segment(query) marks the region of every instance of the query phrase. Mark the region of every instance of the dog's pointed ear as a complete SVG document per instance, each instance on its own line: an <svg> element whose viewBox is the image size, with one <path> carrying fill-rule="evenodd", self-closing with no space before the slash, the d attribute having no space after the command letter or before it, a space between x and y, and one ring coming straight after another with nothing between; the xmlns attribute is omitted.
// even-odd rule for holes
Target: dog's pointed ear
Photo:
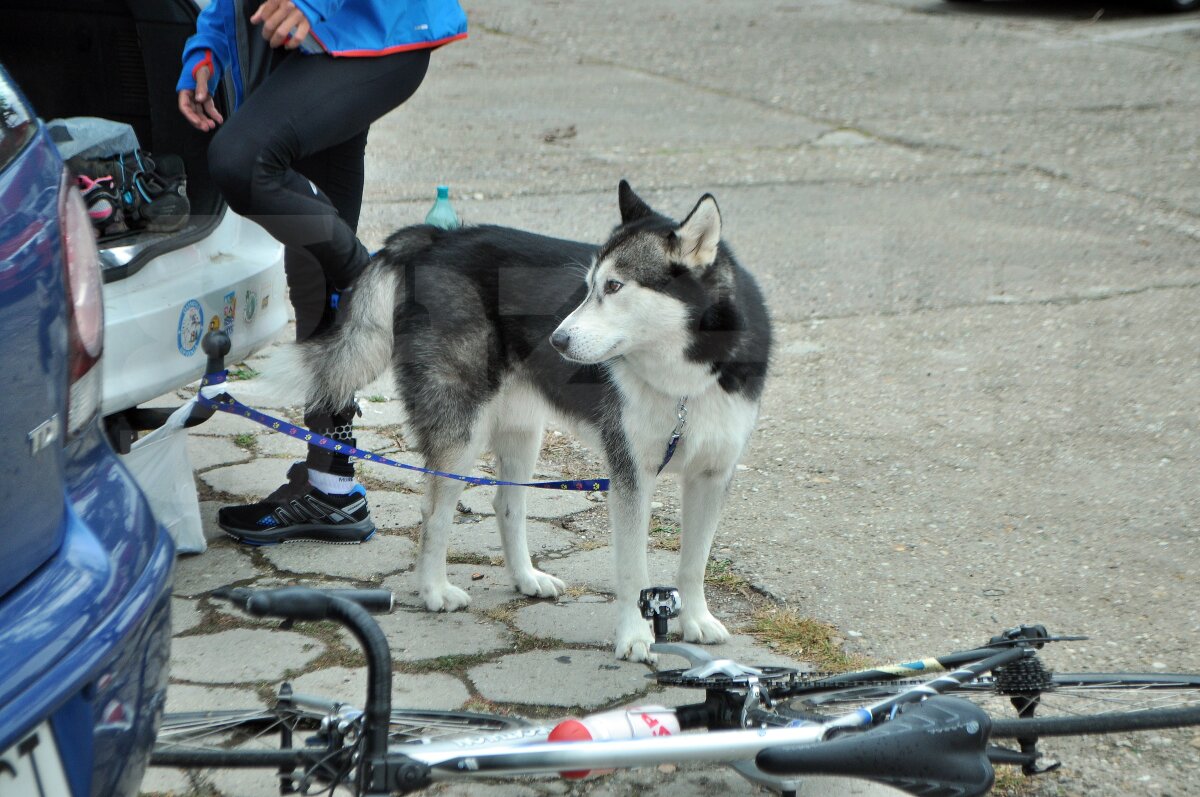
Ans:
<svg viewBox="0 0 1200 797"><path fill-rule="evenodd" d="M619 203L622 225L654 214L653 210L635 193L626 180L622 179L618 185Z"/></svg>
<svg viewBox="0 0 1200 797"><path fill-rule="evenodd" d="M712 264L716 257L721 231L721 218L719 209L715 200L711 194L705 194L698 202L691 212L675 233L675 244L678 254L684 265L693 268L702 268Z"/></svg>

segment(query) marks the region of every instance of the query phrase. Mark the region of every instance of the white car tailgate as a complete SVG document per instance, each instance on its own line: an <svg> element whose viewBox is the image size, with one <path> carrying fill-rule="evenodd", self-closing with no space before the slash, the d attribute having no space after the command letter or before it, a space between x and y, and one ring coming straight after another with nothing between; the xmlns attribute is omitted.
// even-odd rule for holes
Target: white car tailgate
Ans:
<svg viewBox="0 0 1200 797"><path fill-rule="evenodd" d="M206 330L221 327L231 336L233 347L226 364L234 363L272 342L286 325L289 317L282 246L260 227L229 211L216 228L200 241L157 257L129 277L104 285L105 325L102 413L108 415L137 405L201 378L207 358L199 344Z"/></svg>

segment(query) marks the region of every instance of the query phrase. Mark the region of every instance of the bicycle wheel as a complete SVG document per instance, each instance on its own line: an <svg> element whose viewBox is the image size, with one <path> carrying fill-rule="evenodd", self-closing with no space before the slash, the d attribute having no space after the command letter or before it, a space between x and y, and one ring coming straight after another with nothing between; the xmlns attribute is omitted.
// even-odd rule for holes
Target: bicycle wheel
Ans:
<svg viewBox="0 0 1200 797"><path fill-rule="evenodd" d="M175 713L164 716L151 758L151 766L202 767L271 767L292 764L303 766L319 763L338 753L327 744L313 744L312 734L318 732L329 714L296 708L254 710L223 710ZM389 744L421 743L496 732L527 726L527 722L520 718L464 712L396 709L390 713ZM290 738L292 747L286 749L281 742Z"/></svg>
<svg viewBox="0 0 1200 797"><path fill-rule="evenodd" d="M1153 673L1048 673L1048 687L1016 689L996 684L996 677L987 676L945 693L976 701L993 719L992 738L1026 738L1034 736L1084 735L1174 728L1200 725L1200 675ZM921 682L906 680L801 695L788 700L776 710L786 719L825 719L892 696Z"/></svg>

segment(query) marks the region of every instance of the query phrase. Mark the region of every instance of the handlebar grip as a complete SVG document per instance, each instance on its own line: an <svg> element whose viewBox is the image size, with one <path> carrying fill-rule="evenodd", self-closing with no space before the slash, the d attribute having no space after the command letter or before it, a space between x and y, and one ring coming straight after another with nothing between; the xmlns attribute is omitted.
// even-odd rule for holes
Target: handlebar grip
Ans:
<svg viewBox="0 0 1200 797"><path fill-rule="evenodd" d="M385 613L392 610L395 596L388 590L355 589L323 590L297 586L268 590L235 589L226 591L222 597L227 597L253 615L276 617L295 620L319 620L329 618L332 600L338 598L352 602L373 613Z"/></svg>
<svg viewBox="0 0 1200 797"><path fill-rule="evenodd" d="M373 614L384 614L389 613L393 610L395 602L394 594L390 590L384 589L331 589L322 591L326 594L352 601Z"/></svg>
<svg viewBox="0 0 1200 797"><path fill-rule="evenodd" d="M296 620L322 620L328 617L330 601L330 596L315 590L295 587L253 592L248 597L245 603L245 610L251 615L275 617Z"/></svg>

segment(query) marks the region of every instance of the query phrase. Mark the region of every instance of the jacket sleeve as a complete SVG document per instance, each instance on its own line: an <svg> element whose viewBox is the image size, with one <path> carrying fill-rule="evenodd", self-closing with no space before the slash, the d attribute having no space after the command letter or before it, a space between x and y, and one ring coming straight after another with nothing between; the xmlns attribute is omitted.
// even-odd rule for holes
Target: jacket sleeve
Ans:
<svg viewBox="0 0 1200 797"><path fill-rule="evenodd" d="M327 21L332 16L341 8L346 0L293 0L296 7L304 13L310 24ZM398 3L402 0L393 0Z"/></svg>
<svg viewBox="0 0 1200 797"><path fill-rule="evenodd" d="M214 0L202 11L197 19L197 32L185 42L183 53L183 68L175 91L192 90L196 89L195 71L201 64L207 64L210 68L209 91L214 93L226 67L231 61L231 48L235 46L234 33L228 26L232 12L229 0Z"/></svg>

